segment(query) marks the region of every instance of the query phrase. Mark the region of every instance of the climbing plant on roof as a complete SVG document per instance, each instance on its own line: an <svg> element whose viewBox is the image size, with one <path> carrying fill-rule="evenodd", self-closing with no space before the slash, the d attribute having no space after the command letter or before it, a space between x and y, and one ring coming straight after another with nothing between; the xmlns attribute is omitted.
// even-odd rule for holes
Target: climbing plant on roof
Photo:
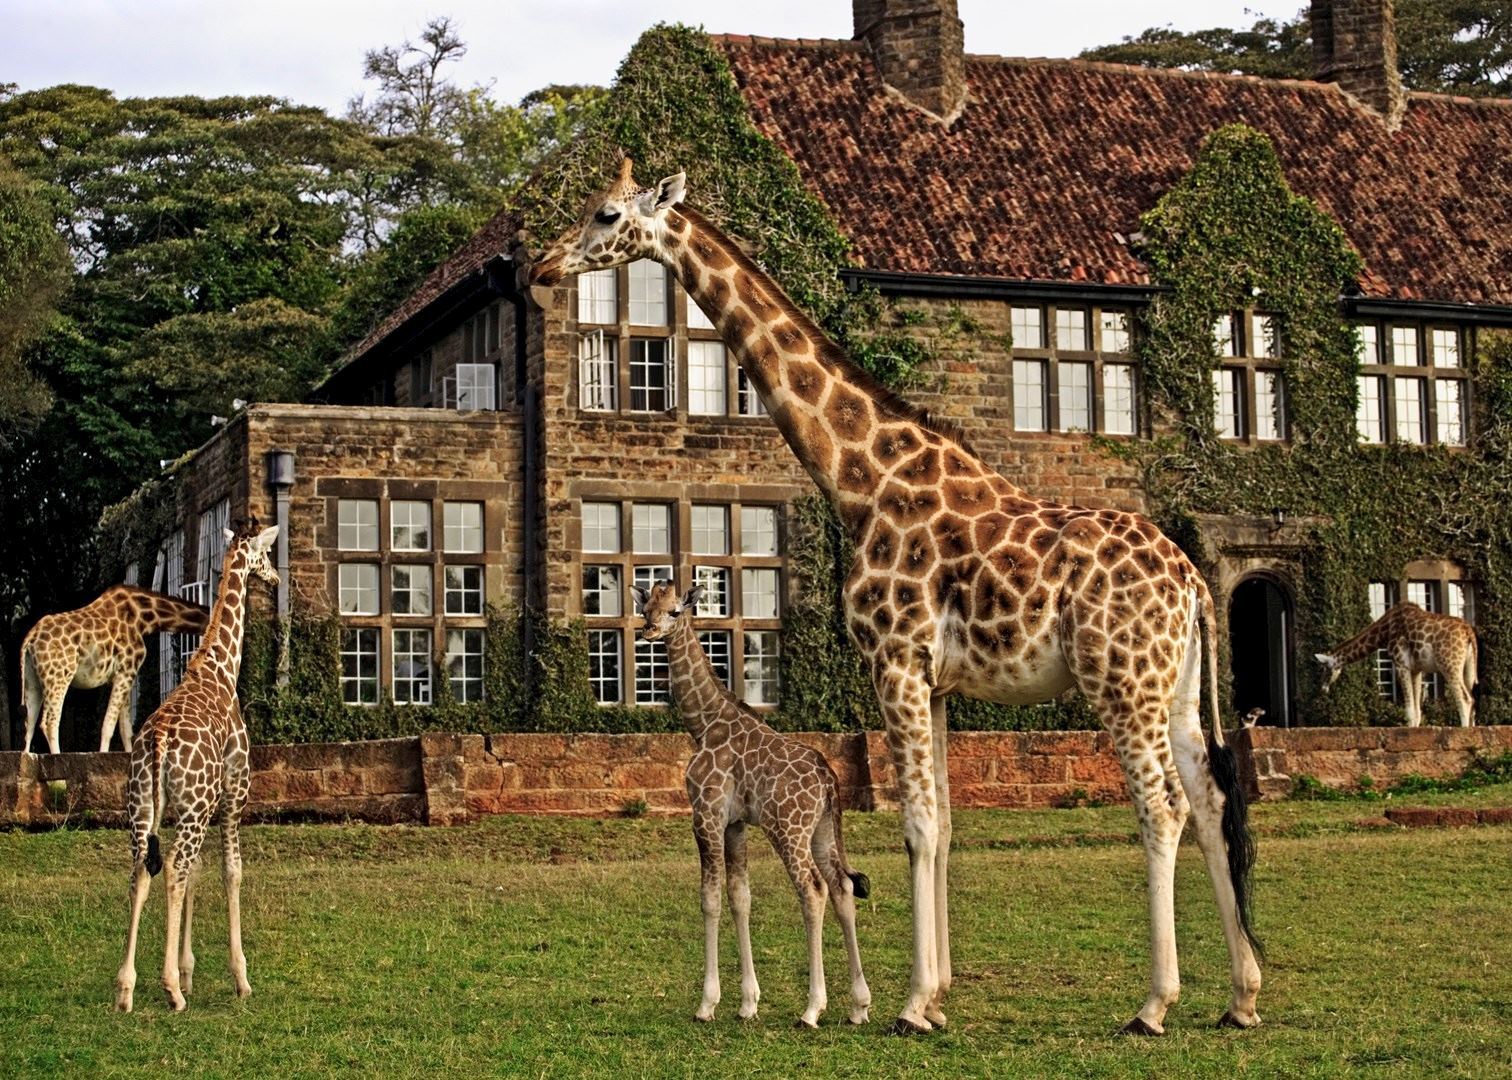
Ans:
<svg viewBox="0 0 1512 1080"><path fill-rule="evenodd" d="M1414 559L1450 559L1463 565L1478 587L1482 656L1483 714L1488 721L1508 715L1496 692L1512 685L1511 659L1495 648L1512 626L1502 612L1512 595L1506 544L1512 519L1507 463L1512 397L1506 340L1488 338L1473 366L1473 396L1479 403L1470 447L1359 444L1355 428L1357 336L1340 311L1339 298L1355 284L1362 266L1339 226L1313 203L1292 193L1268 137L1243 125L1218 129L1206 140L1191 169L1144 218L1145 256L1163 290L1143 314L1137 350L1156 429L1171 434L1124 446L1122 452L1140 461L1150 512L1208 568L1212 565L1192 518L1199 513L1267 515L1278 506L1295 518L1315 518L1297 586L1299 680L1303 722L1400 721L1400 713L1372 691L1364 668L1356 668L1322 701L1312 653L1326 650L1369 624L1367 581L1398 579ZM1220 363L1211 328L1220 315L1248 306L1272 313L1280 319L1289 442L1251 447L1224 442L1215 434L1211 372Z"/></svg>

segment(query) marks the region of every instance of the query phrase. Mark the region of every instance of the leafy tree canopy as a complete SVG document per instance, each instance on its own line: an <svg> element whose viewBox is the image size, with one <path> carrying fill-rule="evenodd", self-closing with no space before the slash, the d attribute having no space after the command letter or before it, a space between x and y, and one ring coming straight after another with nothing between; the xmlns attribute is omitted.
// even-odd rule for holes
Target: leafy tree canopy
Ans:
<svg viewBox="0 0 1512 1080"><path fill-rule="evenodd" d="M1500 0L1395 0L1398 60L1404 84L1411 89L1473 95L1512 96L1512 5ZM1288 21L1261 17L1248 29L1217 28L1183 33L1167 27L1150 28L1117 44L1085 50L1083 58L1155 67L1250 74L1267 77L1311 78L1313 69L1308 11L1304 8Z"/></svg>
<svg viewBox="0 0 1512 1080"><path fill-rule="evenodd" d="M0 443L45 412L50 400L44 383L34 376L26 364L23 350L54 314L56 301L67 283L69 270L64 246L54 230L51 213L34 186L0 157Z"/></svg>

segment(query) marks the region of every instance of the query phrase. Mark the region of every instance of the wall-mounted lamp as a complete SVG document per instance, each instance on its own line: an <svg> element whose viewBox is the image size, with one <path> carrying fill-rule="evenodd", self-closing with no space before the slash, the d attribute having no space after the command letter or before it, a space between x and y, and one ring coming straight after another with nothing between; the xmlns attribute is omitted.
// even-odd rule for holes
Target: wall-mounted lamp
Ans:
<svg viewBox="0 0 1512 1080"><path fill-rule="evenodd" d="M1280 507L1272 508L1272 519L1274 527L1277 529L1284 527L1286 520L1286 510Z"/></svg>
<svg viewBox="0 0 1512 1080"><path fill-rule="evenodd" d="M217 427L225 425L228 421L228 417L217 415L213 415L210 419L210 426Z"/></svg>

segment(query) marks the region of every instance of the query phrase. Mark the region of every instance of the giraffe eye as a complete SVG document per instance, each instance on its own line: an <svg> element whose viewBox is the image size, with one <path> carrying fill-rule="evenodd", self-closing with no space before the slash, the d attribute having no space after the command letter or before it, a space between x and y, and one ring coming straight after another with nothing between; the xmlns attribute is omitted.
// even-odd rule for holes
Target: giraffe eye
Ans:
<svg viewBox="0 0 1512 1080"><path fill-rule="evenodd" d="M619 211L605 208L595 214L594 220L599 224L608 225L612 224L618 220L621 216Z"/></svg>

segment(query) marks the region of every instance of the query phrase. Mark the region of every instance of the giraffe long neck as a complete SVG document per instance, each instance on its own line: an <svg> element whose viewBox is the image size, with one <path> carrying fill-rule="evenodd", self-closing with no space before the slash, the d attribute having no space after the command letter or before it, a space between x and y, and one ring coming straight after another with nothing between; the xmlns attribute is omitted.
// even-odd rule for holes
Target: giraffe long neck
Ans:
<svg viewBox="0 0 1512 1080"><path fill-rule="evenodd" d="M1380 649L1389 649L1400 632L1410 609L1399 604L1388 611L1359 634L1334 649L1332 655L1342 665L1348 665L1364 659Z"/></svg>
<svg viewBox="0 0 1512 1080"><path fill-rule="evenodd" d="M942 442L940 435L925 431L909 411L850 361L841 348L795 306L782 289L713 224L692 209L680 205L669 211L659 241L661 258L692 297L712 318L792 450L846 523L853 524L867 517L885 478L871 451L876 441L898 436L918 447L927 441Z"/></svg>
<svg viewBox="0 0 1512 1080"><path fill-rule="evenodd" d="M203 632L208 626L211 612L204 606L174 597L158 594L150 594L151 606L142 611L139 617L141 633L158 631L171 632Z"/></svg>
<svg viewBox="0 0 1512 1080"><path fill-rule="evenodd" d="M213 680L227 687L235 695L242 653L242 640L245 617L245 597L250 563L242 545L233 544L226 557L216 599L199 649L195 652L185 676L186 681L192 674Z"/></svg>
<svg viewBox="0 0 1512 1080"><path fill-rule="evenodd" d="M734 707L734 699L715 673L700 643L689 612L677 618L666 638L671 688L674 701L688 730L696 742L701 744L710 725L728 709Z"/></svg>

